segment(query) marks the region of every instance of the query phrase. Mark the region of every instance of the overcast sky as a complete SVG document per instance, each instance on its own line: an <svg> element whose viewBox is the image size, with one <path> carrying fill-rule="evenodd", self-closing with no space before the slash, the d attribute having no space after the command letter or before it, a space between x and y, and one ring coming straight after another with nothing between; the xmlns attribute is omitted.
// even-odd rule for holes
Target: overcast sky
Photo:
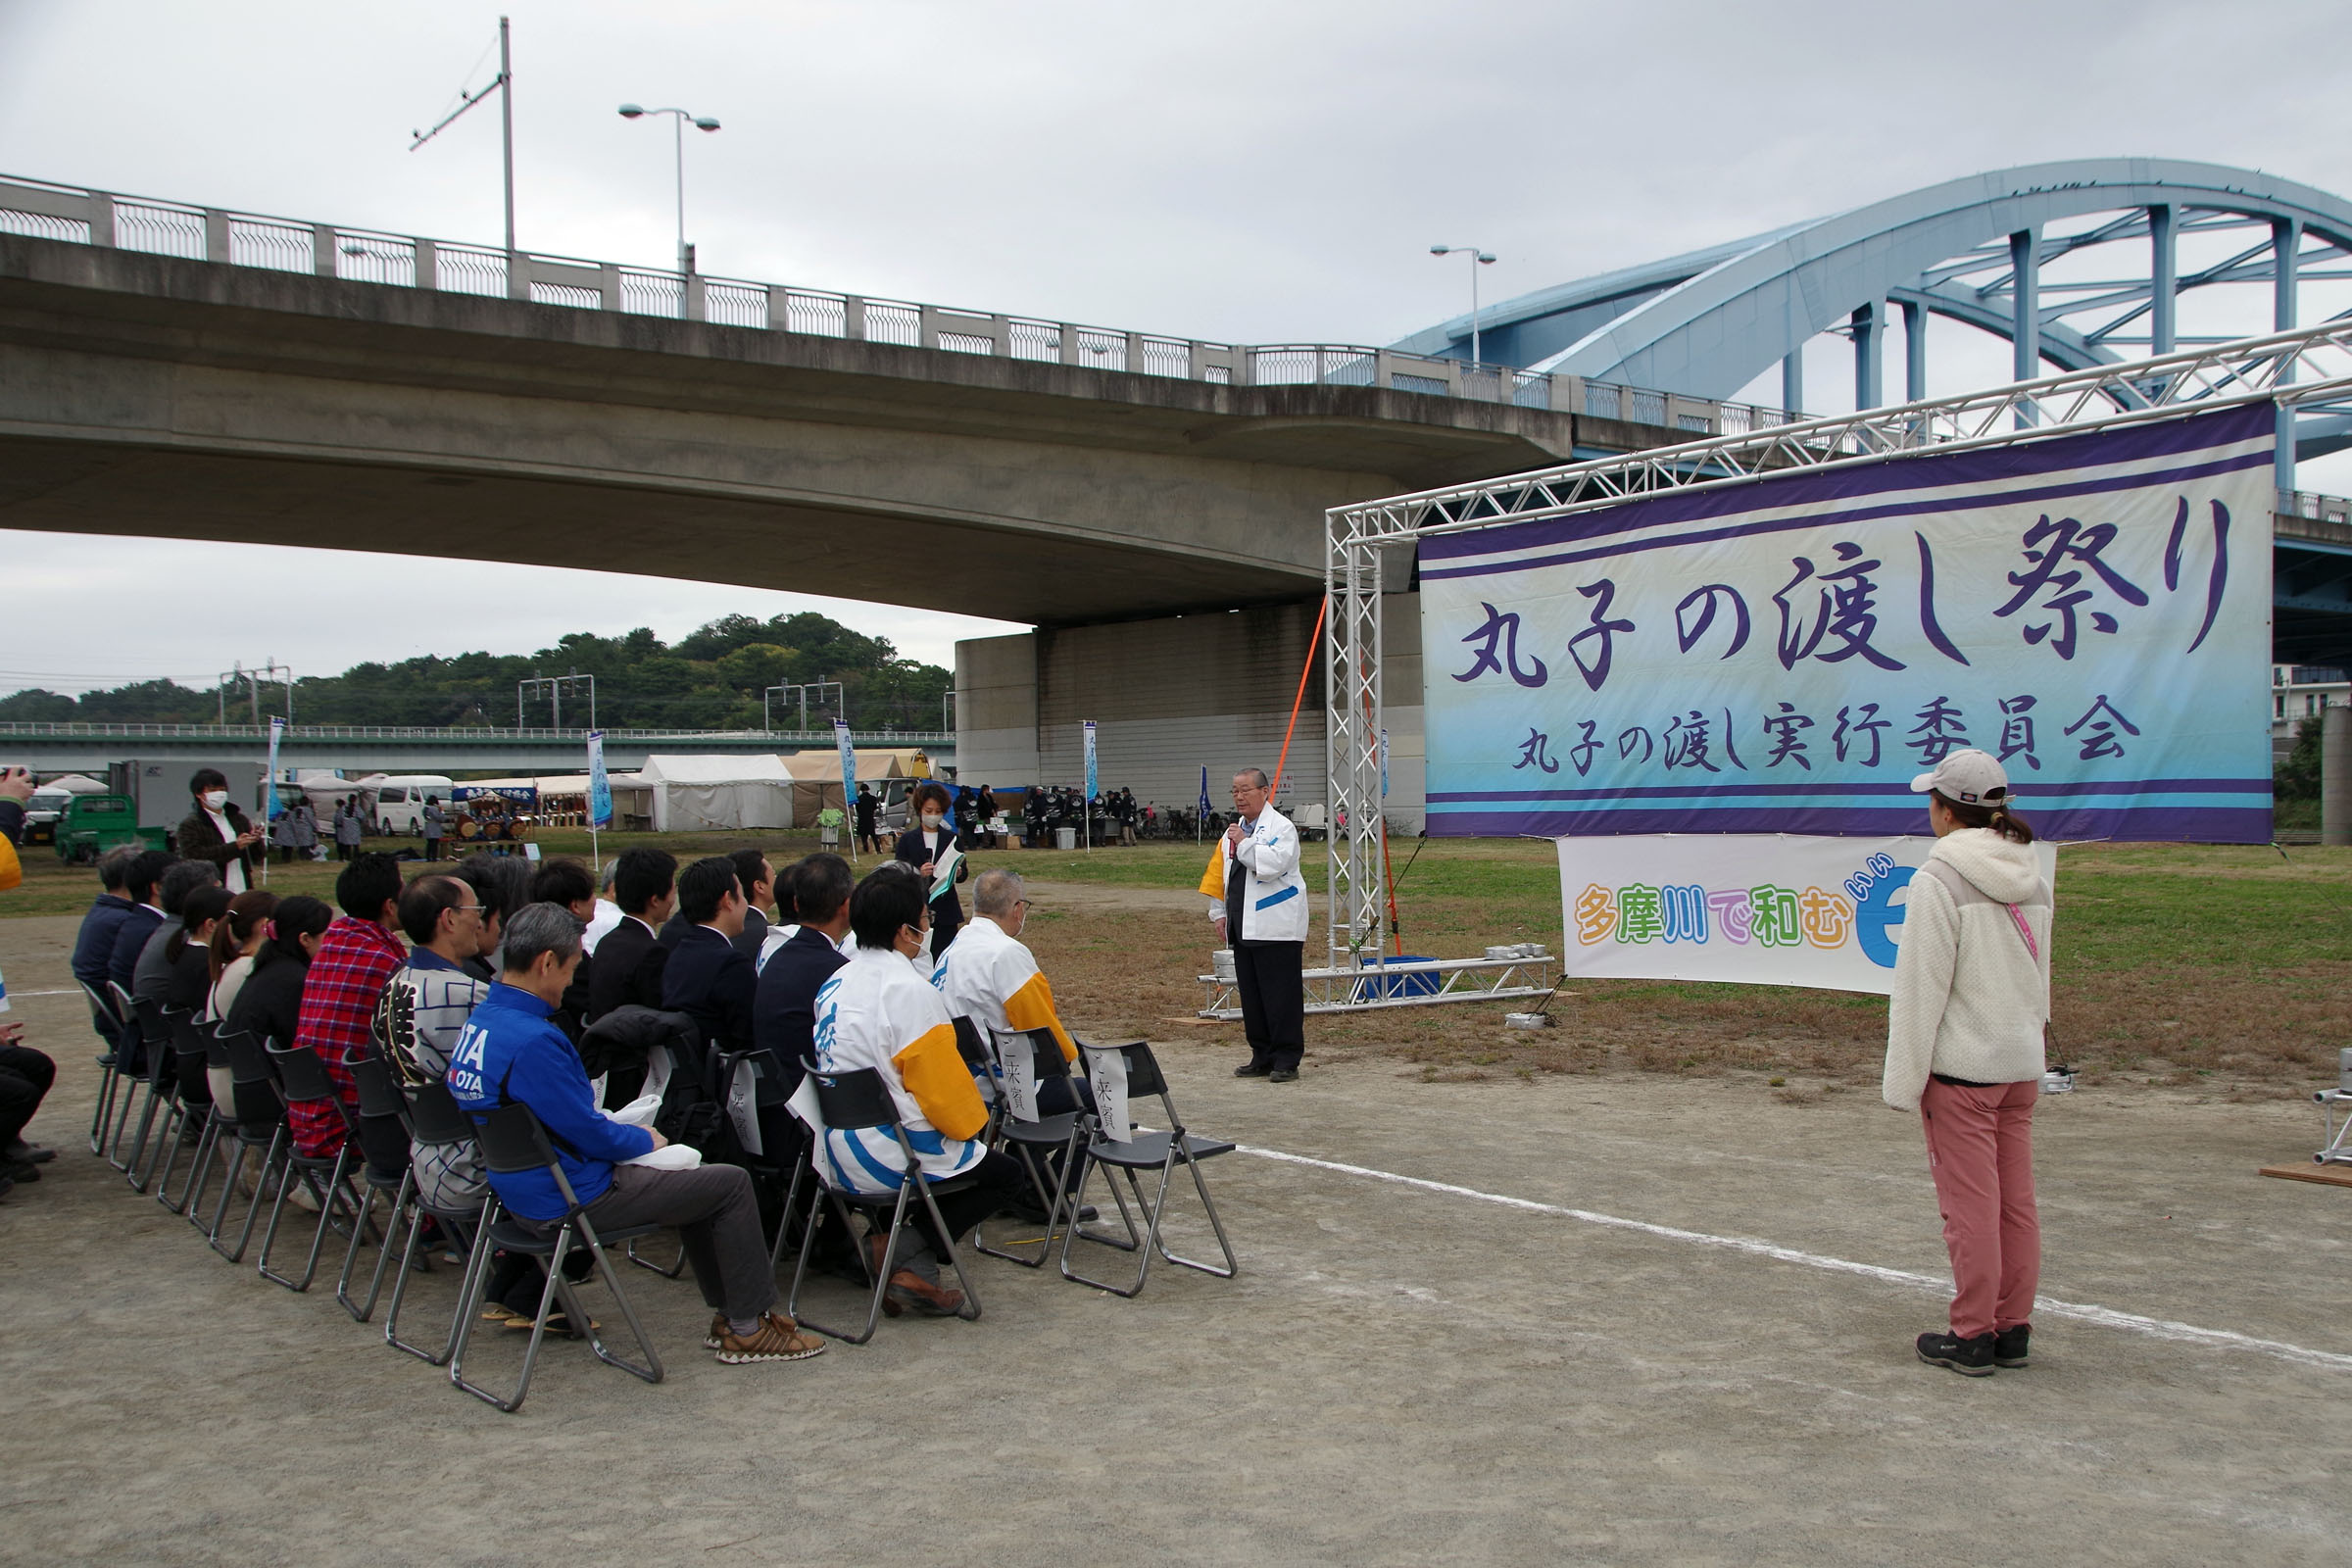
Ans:
<svg viewBox="0 0 2352 1568"><path fill-rule="evenodd" d="M725 124L687 146L688 227L705 271L1232 341L1388 342L1466 308L1461 267L1426 254L1435 242L1481 244L1502 258L1484 277L1490 300L1814 217L1981 170L2074 156L2165 155L2264 169L2351 193L2349 13L2339 3L1979 4L1961 10L1859 4L1327 3L916 0L514 0L519 241L537 251L665 266L674 252L671 138L665 122L621 121L616 104L681 105ZM495 105L412 155L408 138L495 73L496 4L359 6L208 0L0 0L0 172L266 213L495 244L501 223ZM1 536L0 693L29 683L70 690L156 673L205 683L234 661L275 656L307 674L427 652L528 651L568 630L650 626L670 639L718 614L818 608L933 662L999 623L787 594L530 567L469 567L477 580L516 585L514 612L485 626L480 591L441 615L427 593L376 622L341 609L411 564L397 558L177 543L125 547L21 532ZM215 635L174 614L92 636L93 616L159 573L198 604L233 605L232 585L303 583ZM1807 402L1832 409L1851 371L1816 352Z"/></svg>

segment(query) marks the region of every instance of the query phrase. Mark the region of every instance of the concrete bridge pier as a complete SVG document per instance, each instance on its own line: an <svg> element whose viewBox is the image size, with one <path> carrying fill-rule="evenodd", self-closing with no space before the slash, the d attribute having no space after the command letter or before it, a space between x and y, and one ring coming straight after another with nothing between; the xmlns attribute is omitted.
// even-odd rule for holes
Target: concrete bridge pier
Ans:
<svg viewBox="0 0 2352 1568"><path fill-rule="evenodd" d="M1124 787L1164 808L1193 806L1206 765L1212 808L1226 810L1231 772L1248 765L1275 769L1310 649L1313 653L1280 799L1284 808L1326 802L1327 735L1324 661L1314 643L1317 604L1311 601L1090 625L1041 628L1032 633L958 642L956 654L958 780L962 783L1082 785L1084 773L1082 723L1097 720L1099 783L1104 791ZM1398 593L1386 599L1384 679L1391 757L1390 821L1394 832L1418 832L1423 812L1422 683L1417 594Z"/></svg>

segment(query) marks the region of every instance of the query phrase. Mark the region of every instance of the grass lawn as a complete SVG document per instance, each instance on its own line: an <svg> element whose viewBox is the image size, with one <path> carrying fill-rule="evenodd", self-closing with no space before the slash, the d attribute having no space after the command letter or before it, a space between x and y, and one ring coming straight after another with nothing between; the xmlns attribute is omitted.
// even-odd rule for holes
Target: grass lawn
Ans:
<svg viewBox="0 0 2352 1568"><path fill-rule="evenodd" d="M2352 1043L2352 850L2091 844L2061 851L2057 885L2054 1057L2083 1070L2088 1081L2209 1085L2220 1092L2334 1080L2335 1050ZM1576 984L1551 1005L1562 1027L1536 1033L1503 1029L1498 1004L1407 1008L1310 1020L1310 1051L1320 1055L1379 1054L1434 1081L1624 1068L1674 1073L1744 1072L1791 1080L1779 1093L1800 1100L1875 1083L1885 1036L1883 998L1779 988L1612 981ZM1211 935L1200 906L1188 901L1208 850L1184 842L1084 852L975 851L974 869L1008 863L1036 881L1172 893L1155 906L1112 909L1094 898L1059 908L1046 897L1033 911L1028 936L1071 1017L1086 1029L1161 1036L1200 1005ZM1560 951L1557 865L1548 841L1435 839L1394 845L1404 951L1443 956L1470 955L1491 944L1538 939ZM95 876L30 848L24 887L0 900L9 916L79 913L95 891ZM271 889L331 898L336 864L271 866ZM739 834L668 834L657 841L682 860L754 842ZM756 839L779 864L816 849L814 834L767 833ZM1309 956L1320 953L1324 846L1308 845L1304 870L1318 906ZM586 833L555 830L541 837L542 854L588 854ZM606 835L608 856L648 835ZM368 844L419 850L416 840Z"/></svg>

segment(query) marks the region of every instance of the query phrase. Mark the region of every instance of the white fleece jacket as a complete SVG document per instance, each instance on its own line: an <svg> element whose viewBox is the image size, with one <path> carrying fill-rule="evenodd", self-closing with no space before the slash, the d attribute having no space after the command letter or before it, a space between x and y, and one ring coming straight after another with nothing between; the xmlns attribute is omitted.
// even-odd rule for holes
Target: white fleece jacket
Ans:
<svg viewBox="0 0 2352 1568"><path fill-rule="evenodd" d="M1978 1083L2006 1083L2037 1078L2045 1071L2043 1034L2048 1017L2052 897L2033 851L1987 828L1956 830L1938 840L1929 858L1958 872L1965 890L1957 897L1935 871L1924 865L1908 885L1891 1000L1882 1098L1896 1109L1916 1109L1931 1072ZM2018 905L2033 933L2037 956L2030 951L2006 906Z"/></svg>

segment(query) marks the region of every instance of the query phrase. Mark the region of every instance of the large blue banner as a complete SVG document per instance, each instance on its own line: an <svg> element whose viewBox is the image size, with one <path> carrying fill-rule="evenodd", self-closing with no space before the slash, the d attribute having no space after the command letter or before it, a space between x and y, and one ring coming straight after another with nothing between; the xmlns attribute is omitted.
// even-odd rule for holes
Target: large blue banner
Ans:
<svg viewBox="0 0 2352 1568"><path fill-rule="evenodd" d="M2267 843L2272 833L2269 686L2274 410L2266 403L2116 430L1669 494L1591 513L1427 538L1420 547L1431 833L1574 835L1678 832L1866 835L1921 832L1924 808L1907 782L1958 747L1991 751L2008 768L2022 813L2052 837Z"/></svg>

